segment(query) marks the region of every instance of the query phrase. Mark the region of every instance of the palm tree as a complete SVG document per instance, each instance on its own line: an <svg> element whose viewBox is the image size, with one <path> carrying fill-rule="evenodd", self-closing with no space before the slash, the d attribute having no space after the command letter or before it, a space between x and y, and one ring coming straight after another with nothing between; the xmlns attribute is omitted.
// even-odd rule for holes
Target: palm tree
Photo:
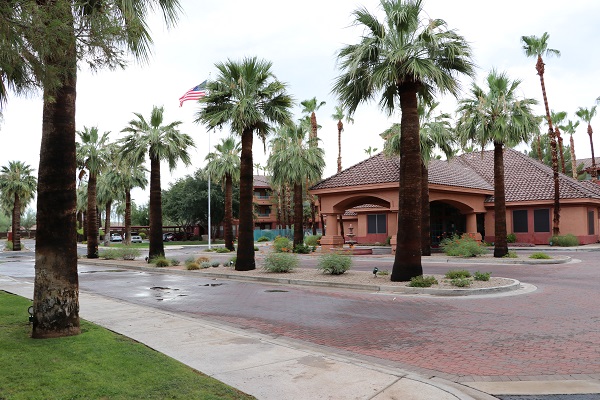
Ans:
<svg viewBox="0 0 600 400"><path fill-rule="evenodd" d="M122 200L124 193L120 190L121 188L113 184L111 176L112 174L110 170L98 177L97 188L97 202L99 206L104 206L105 212L104 241L104 245L107 246L110 244L110 236L111 238L110 226L112 206L113 202Z"/></svg>
<svg viewBox="0 0 600 400"><path fill-rule="evenodd" d="M335 120L337 120L338 140L338 147L337 170L338 174L342 171L341 140L341 135L344 129L344 125L342 121L345 117L347 123L352 123L355 121L350 117L344 115L344 109L340 106L335 106L335 113L331 117Z"/></svg>
<svg viewBox="0 0 600 400"><path fill-rule="evenodd" d="M296 126L287 125L280 129L277 136L271 142L272 151L268 161L269 168L272 172L272 181L280 185L287 182L293 186L294 200L294 229L293 242L294 248L304 243L303 224L303 183L317 180L321 176L325 166L324 151L312 143L318 138L309 136L307 141L307 133L301 124Z"/></svg>
<svg viewBox="0 0 600 400"><path fill-rule="evenodd" d="M13 251L21 251L20 235L21 221L21 215L35 194L37 183L36 178L32 174L34 170L27 164L20 161L9 161L8 166L2 166L0 173L0 190L5 201L11 204L12 212L12 237Z"/></svg>
<svg viewBox="0 0 600 400"><path fill-rule="evenodd" d="M108 159L108 140L109 132L105 132L100 136L97 127L84 127L84 131L78 131L77 134L80 140L76 145L77 162L82 170L87 170L88 177L87 194L88 203L87 206L87 258L98 258L98 237L99 229L97 217L97 199L96 195L97 185L97 179L103 168L107 165Z"/></svg>
<svg viewBox="0 0 600 400"><path fill-rule="evenodd" d="M225 247L231 251L234 251L233 222L232 195L234 182L239 182L240 166L240 143L235 141L234 137L228 137L215 146L216 151L208 154L205 159L208 163L205 169L213 179L222 181L225 193L225 206L224 231Z"/></svg>
<svg viewBox="0 0 600 400"><path fill-rule="evenodd" d="M300 103L302 107L302 113L303 113L310 117L310 128L311 126L310 139L317 138L317 131L319 127L317 123L316 112L327 103L324 101L318 102L315 96L311 99L305 100ZM316 146L317 142L315 141L311 143Z"/></svg>
<svg viewBox="0 0 600 400"><path fill-rule="evenodd" d="M560 209L560 197L558 173L558 168L557 145L547 98L544 78L545 66L542 56L560 56L560 51L548 48L548 43L549 36L546 31L541 37L531 36L522 36L523 48L527 57L536 57L536 71L540 78L540 82L542 90L544 104L547 118L552 155L552 164L554 188L553 227L553 235L559 235Z"/></svg>
<svg viewBox="0 0 600 400"><path fill-rule="evenodd" d="M126 128L120 131L131 133L120 141L123 156L133 161L134 165L141 165L144 161L147 154L150 161L150 233L149 260L156 257L164 256L164 246L162 234L161 166L161 161L167 161L170 171L174 169L180 159L186 166L191 164L188 148L194 147L194 140L188 135L180 132L177 128L182 122L177 121L164 125L164 107L154 106L148 121L139 113L134 113L138 119L131 120Z"/></svg>
<svg viewBox="0 0 600 400"><path fill-rule="evenodd" d="M360 103L370 101L381 91L380 105L390 116L396 109L396 105L400 104L401 116L401 149L399 197L397 247L391 277L391 281L405 281L422 274L421 255L421 237L414 232L421 232L421 166L417 96L430 100L436 91L443 93L448 92L456 96L459 90L459 74L473 75L473 65L471 59L471 50L465 39L454 31L447 29L445 21L438 19L422 20L422 0L380 0L386 18L381 23L375 15L362 7L354 12L355 22L366 30L358 44L346 46L339 51L338 56L342 73L336 80L333 91L337 93L343 107L352 116Z"/></svg>
<svg viewBox="0 0 600 400"><path fill-rule="evenodd" d="M581 107L577 108L576 114L580 120L587 124L587 132L589 136L590 142L592 165L591 169L591 173L592 181L597 181L597 172L594 153L593 138L593 132L591 124L591 121L596 114L597 104L588 109Z"/></svg>
<svg viewBox="0 0 600 400"><path fill-rule="evenodd" d="M271 69L273 63L253 57L237 62L229 60L225 63L217 63L216 68L220 71L217 79L207 84L208 94L199 101L206 105L197 114L196 122L205 124L210 130L227 124L231 126L231 131L241 136L239 233L236 263L235 270L251 270L255 268L253 229L253 206L252 202L253 186L253 173L252 147L254 132L264 141L272 129L271 124L286 124L291 122L290 110L293 104L291 96L287 94L287 85L277 80Z"/></svg>
<svg viewBox="0 0 600 400"><path fill-rule="evenodd" d="M568 120L566 124L559 126L562 130L570 135L570 146L571 162L572 176L574 179L578 179L577 168L577 164L575 154L574 142L573 135L578 127L580 122L577 120L574 124L572 120Z"/></svg>
<svg viewBox="0 0 600 400"><path fill-rule="evenodd" d="M483 148L491 142L494 146L494 201L495 223L495 240L494 257L503 257L508 253L506 219L503 150L504 145L513 146L529 139L532 134L539 130L538 122L531 110L531 106L537 104L536 100L527 98L522 99L516 98L521 80L510 80L506 74L492 70L487 77L487 88L481 88L474 82L471 89L470 97L460 100L457 112L459 116L456 129L462 145L473 143Z"/></svg>
<svg viewBox="0 0 600 400"><path fill-rule="evenodd" d="M178 0L159 0L126 2L114 0L92 2L39 0L34 2L2 2L0 12L3 23L0 33L3 54L1 74L14 84L24 84L20 89L42 88L44 101L37 199L36 270L34 288L34 311L31 337L43 338L80 334L79 318L76 230L76 185L75 110L78 61L86 61L93 69L125 67L130 53L138 60L147 61L152 41L147 22L149 12L159 8L169 26L176 22L180 6ZM61 232L60 238L55 232Z"/></svg>
<svg viewBox="0 0 600 400"><path fill-rule="evenodd" d="M563 141L560 131L560 124L566 119L567 115L566 111L561 111L557 112L551 111L551 118L553 122L554 126L554 130L555 136L558 142L558 147L559 153L558 155L560 159L562 173L566 175Z"/></svg>
<svg viewBox="0 0 600 400"><path fill-rule="evenodd" d="M371 155L376 152L377 152L378 148L374 148L370 146L366 149L364 149L364 151L368 156L369 158L373 156Z"/></svg>
<svg viewBox="0 0 600 400"><path fill-rule="evenodd" d="M422 175L421 190L421 214L422 218L421 223L421 238L422 256L431 256L430 213L429 193L428 180L428 166L430 161L434 156L434 150L440 150L449 159L453 156L455 152L452 146L455 142L454 131L451 125L449 114L443 113L433 116L433 111L439 106L439 102L433 102L428 105L419 104L420 128L420 145L422 161L421 168ZM401 128L399 124L393 124L392 127L385 131L380 135L385 141L383 150L386 157L400 156Z"/></svg>

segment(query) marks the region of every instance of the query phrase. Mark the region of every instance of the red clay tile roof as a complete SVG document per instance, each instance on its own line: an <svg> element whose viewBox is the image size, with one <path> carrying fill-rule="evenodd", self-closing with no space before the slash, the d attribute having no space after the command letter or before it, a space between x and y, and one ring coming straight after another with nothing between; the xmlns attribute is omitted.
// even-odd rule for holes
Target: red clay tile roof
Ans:
<svg viewBox="0 0 600 400"><path fill-rule="evenodd" d="M539 161L513 149L506 148L504 152L505 178L506 202L525 201L554 200L554 193L553 174L552 169ZM456 158L456 161L470 168L492 185L494 181L493 172L493 151L483 151L464 154ZM560 199L567 199L592 198L600 199L600 191L561 173L559 175ZM493 201L493 197L486 200Z"/></svg>
<svg viewBox="0 0 600 400"><path fill-rule="evenodd" d="M551 168L528 156L518 151L508 148L504 151L506 202L525 201L554 200L553 175ZM432 160L429 165L429 183L450 186L493 191L494 178L493 173L493 150L469 153L456 157L449 162L442 160ZM399 159L387 159L382 153L378 154L316 184L311 189L329 189L352 186L399 182ZM564 199L574 199L589 198L600 199L600 186L592 183L581 182L563 174L559 174L560 196ZM493 201L492 195L486 201Z"/></svg>
<svg viewBox="0 0 600 400"><path fill-rule="evenodd" d="M270 176L260 175L253 175L253 179L254 183L253 182L253 187L258 188L270 188Z"/></svg>
<svg viewBox="0 0 600 400"><path fill-rule="evenodd" d="M341 187L388 183L394 183L399 181L399 158L387 158L381 153L378 154L355 165L314 185L311 189L327 189ZM442 160L431 160L429 167L429 183L444 185L487 190L493 190L493 187L486 181L463 165Z"/></svg>

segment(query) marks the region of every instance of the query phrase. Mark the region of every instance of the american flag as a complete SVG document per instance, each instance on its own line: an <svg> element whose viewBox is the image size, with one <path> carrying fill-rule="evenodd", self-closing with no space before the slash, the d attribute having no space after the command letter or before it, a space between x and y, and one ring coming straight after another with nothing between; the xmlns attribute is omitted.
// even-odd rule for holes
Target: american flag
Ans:
<svg viewBox="0 0 600 400"><path fill-rule="evenodd" d="M207 82L205 79L205 81L196 86L189 90L182 96L179 98L180 104L180 108L184 102L188 100L197 100L205 96L206 94L206 89L205 87Z"/></svg>

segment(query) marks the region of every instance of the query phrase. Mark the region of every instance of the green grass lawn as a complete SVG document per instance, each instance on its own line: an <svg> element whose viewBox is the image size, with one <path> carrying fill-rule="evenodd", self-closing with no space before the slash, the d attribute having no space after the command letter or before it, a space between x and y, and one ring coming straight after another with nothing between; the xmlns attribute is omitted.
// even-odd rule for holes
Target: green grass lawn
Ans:
<svg viewBox="0 0 600 400"><path fill-rule="evenodd" d="M70 337L51 339L30 339L31 327L28 322L27 307L32 303L27 299L0 291L0 395L0 399L190 399L216 400L225 399L250 399L254 398L186 366L137 342L85 321L81 321L82 334Z"/></svg>

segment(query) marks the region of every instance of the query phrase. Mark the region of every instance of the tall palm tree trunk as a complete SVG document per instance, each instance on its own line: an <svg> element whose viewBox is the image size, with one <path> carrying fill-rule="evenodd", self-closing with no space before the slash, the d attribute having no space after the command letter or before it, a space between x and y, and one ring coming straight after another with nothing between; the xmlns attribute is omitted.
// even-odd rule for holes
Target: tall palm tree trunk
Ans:
<svg viewBox="0 0 600 400"><path fill-rule="evenodd" d="M240 162L240 193L239 216L239 224L238 245L236 263L235 269L239 271L255 270L255 259L253 229L253 205L252 201L253 183L253 157L252 153L253 133L252 129L245 129L242 133L242 144Z"/></svg>
<svg viewBox="0 0 600 400"><path fill-rule="evenodd" d="M37 206L37 224L35 260L35 277L33 303L34 310L32 334L32 338L47 338L80 334L78 290L76 228L76 157L75 134L76 72L76 50L74 33L53 45L64 52L65 62L49 59L47 65L63 68L65 63L68 68L60 88L52 92L45 91L44 99L53 98L53 102L45 99L43 107L42 136L38 173ZM62 19L67 26L72 26L72 16L70 6Z"/></svg>
<svg viewBox="0 0 600 400"><path fill-rule="evenodd" d="M578 178L577 169L577 164L575 155L574 142L573 136L571 133L570 138L570 148L571 158L572 176L575 180L576 179Z"/></svg>
<svg viewBox="0 0 600 400"><path fill-rule="evenodd" d="M422 178L421 183L421 231L422 234L421 239L421 252L423 256L431 256L431 246L430 223L430 210L429 199L428 176L428 170L423 160L421 163L421 174Z"/></svg>
<svg viewBox="0 0 600 400"><path fill-rule="evenodd" d="M156 257L162 257L165 255L164 250L164 245L162 235L162 208L161 187L160 178L161 180L160 162L159 157L151 154L150 157L151 168L150 181L150 202L149 206L150 230L149 234L150 238L149 255L149 260Z"/></svg>
<svg viewBox="0 0 600 400"><path fill-rule="evenodd" d="M13 251L21 251L20 231L21 203L19 195L15 193L14 203L13 207L12 218L12 237Z"/></svg>
<svg viewBox="0 0 600 400"><path fill-rule="evenodd" d="M592 159L592 168L591 173L592 181L596 181L597 179L597 172L595 159L593 141L592 134L593 136L593 131L590 123L588 126L587 132L589 136L590 140L591 153Z"/></svg>
<svg viewBox="0 0 600 400"><path fill-rule="evenodd" d="M555 127L555 131L556 137L558 141L558 145L560 156L561 169L563 174L566 174L565 161L564 154L563 139L561 136L560 131L558 127Z"/></svg>
<svg viewBox="0 0 600 400"><path fill-rule="evenodd" d="M104 246L108 246L110 242L110 221L111 209L112 201L107 201L106 205L105 206L105 225Z"/></svg>
<svg viewBox="0 0 600 400"><path fill-rule="evenodd" d="M402 111L401 124L401 157L400 162L398 220L397 247L391 277L391 281L407 281L414 277L423 274L421 259L421 158L420 150L419 119L417 108L417 97L418 85L414 83L406 83L399 87L401 113Z"/></svg>
<svg viewBox="0 0 600 400"><path fill-rule="evenodd" d="M224 229L224 233L225 247L231 251L234 251L233 236L232 221L233 221L232 198L232 190L233 182L231 174L225 174L225 208Z"/></svg>
<svg viewBox="0 0 600 400"><path fill-rule="evenodd" d="M551 145L552 167L553 173L554 195L553 227L553 235L559 235L560 233L559 225L560 221L560 196L559 185L558 170L558 166L557 145L553 130L549 130L549 135L551 136L551 140L550 145Z"/></svg>
<svg viewBox="0 0 600 400"><path fill-rule="evenodd" d="M494 142L494 202L495 224L495 232L494 257L499 258L504 257L508 252L506 220L505 190L504 181L503 144L500 142Z"/></svg>
<svg viewBox="0 0 600 400"><path fill-rule="evenodd" d="M96 193L97 179L96 174L90 172L89 177L87 190L88 196L87 212L88 216L87 223L87 258L91 259L98 258L98 216L96 200Z"/></svg>
<svg viewBox="0 0 600 400"><path fill-rule="evenodd" d="M538 132L537 139L537 152L538 158L540 162L543 162L542 145L541 140L541 136Z"/></svg>
<svg viewBox="0 0 600 400"><path fill-rule="evenodd" d="M131 193L129 188L125 188L125 217L124 215L125 234L124 243L127 245L131 245Z"/></svg>
<svg viewBox="0 0 600 400"><path fill-rule="evenodd" d="M302 183L294 183L293 189L294 217L294 222L293 245L294 249L297 245L303 244L303 214L302 193L303 187Z"/></svg>
<svg viewBox="0 0 600 400"><path fill-rule="evenodd" d="M338 133L338 148L337 169L337 173L340 173L342 170L342 164L341 159L342 161L341 154L341 135L343 128L343 124L341 120L339 120L337 125Z"/></svg>
<svg viewBox="0 0 600 400"><path fill-rule="evenodd" d="M552 151L552 164L554 184L553 230L553 235L559 235L560 207L560 196L558 174L557 149L556 149L557 145L548 103L543 75L544 75L544 64L541 56L539 54L536 65L536 69L540 78L541 85L547 121L548 121L550 142Z"/></svg>

